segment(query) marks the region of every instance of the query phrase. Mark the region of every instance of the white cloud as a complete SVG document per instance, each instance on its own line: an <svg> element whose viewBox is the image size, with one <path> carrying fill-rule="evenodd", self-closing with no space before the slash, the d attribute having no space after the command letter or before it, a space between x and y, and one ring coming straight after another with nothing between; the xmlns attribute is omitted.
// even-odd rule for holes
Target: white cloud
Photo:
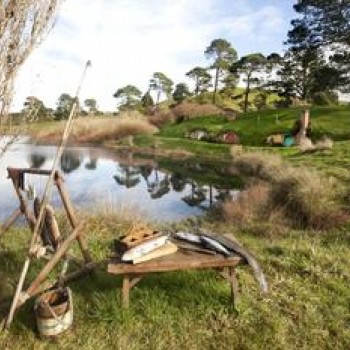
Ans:
<svg viewBox="0 0 350 350"><path fill-rule="evenodd" d="M162 71L176 82L186 81L185 72L196 65L207 64L203 52L213 38L223 37L231 41L236 48L245 51L255 51L271 45L276 29L281 26L283 14L278 8L268 5L255 9L251 6L252 0L239 0L234 2L227 0L147 0L75 0L63 2L58 23L47 39L32 55L26 63L21 72L17 83L14 109L20 109L26 96L35 95L43 99L48 106L54 107L59 94L63 92L74 94L85 61L91 59L93 64L81 92L81 99L95 97L103 110L114 110L116 103L112 96L119 87L131 83L145 90L152 72ZM276 45L277 49L281 49L281 38ZM280 35L285 38L285 32Z"/></svg>

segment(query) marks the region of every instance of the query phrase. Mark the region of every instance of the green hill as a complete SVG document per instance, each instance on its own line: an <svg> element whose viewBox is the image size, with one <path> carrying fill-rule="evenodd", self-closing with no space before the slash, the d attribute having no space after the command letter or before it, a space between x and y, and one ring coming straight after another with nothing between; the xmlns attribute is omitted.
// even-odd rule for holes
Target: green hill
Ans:
<svg viewBox="0 0 350 350"><path fill-rule="evenodd" d="M234 131L239 134L242 145L248 145L259 146L263 145L267 136L274 133L290 131L294 123L300 117L300 109L290 109L268 110L260 112L253 112L243 115L236 120L229 120L224 117L218 116L211 116L198 118L190 120L177 124L168 124L160 131L159 136L173 138L184 138L187 132L196 128L204 128L213 133L217 133L225 131ZM331 137L334 141L346 140L350 140L350 108L347 106L339 106L335 107L316 107L311 109L312 138L317 139L324 135Z"/></svg>

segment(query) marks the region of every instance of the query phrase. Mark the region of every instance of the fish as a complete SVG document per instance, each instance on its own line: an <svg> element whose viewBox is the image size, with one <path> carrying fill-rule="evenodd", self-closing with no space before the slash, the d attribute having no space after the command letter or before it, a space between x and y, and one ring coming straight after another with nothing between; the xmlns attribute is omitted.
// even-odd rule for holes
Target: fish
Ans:
<svg viewBox="0 0 350 350"><path fill-rule="evenodd" d="M230 256L231 254L229 250L227 249L221 244L214 239L211 238L203 235L201 235L200 238L203 243L208 247L213 250L222 254L226 256Z"/></svg>
<svg viewBox="0 0 350 350"><path fill-rule="evenodd" d="M144 262L169 255L176 253L178 249L177 245L169 241L162 245L161 247L157 248L146 254L145 254L139 258L135 259L133 259L132 263L135 264L143 263Z"/></svg>
<svg viewBox="0 0 350 350"><path fill-rule="evenodd" d="M174 234L175 238L182 239L180 240L186 241L191 243L200 244L202 243L200 236L188 232L184 232L180 231L181 232L177 232Z"/></svg>
<svg viewBox="0 0 350 350"><path fill-rule="evenodd" d="M252 268L254 276L260 287L263 293L267 293L269 288L268 287L268 283L260 265L255 257L247 250L243 247L237 242L232 240L232 237L229 235L223 235L225 236L213 234L206 232L205 235L211 237L219 242L230 251L235 253L239 255L244 258L248 265Z"/></svg>
<svg viewBox="0 0 350 350"><path fill-rule="evenodd" d="M148 241L132 248L125 252L122 257L121 260L125 262L129 262L139 258L164 245L167 241L169 237L168 235L165 235Z"/></svg>

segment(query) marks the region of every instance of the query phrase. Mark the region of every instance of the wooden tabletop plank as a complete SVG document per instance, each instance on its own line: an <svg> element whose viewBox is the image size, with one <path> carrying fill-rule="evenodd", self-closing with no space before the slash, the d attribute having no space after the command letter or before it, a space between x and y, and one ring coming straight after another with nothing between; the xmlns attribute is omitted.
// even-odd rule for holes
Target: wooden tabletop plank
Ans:
<svg viewBox="0 0 350 350"><path fill-rule="evenodd" d="M177 253L170 255L154 259L149 261L134 265L128 263L124 263L117 259L111 261L108 265L108 272L112 274L137 274L157 272L162 272L192 269L214 268L229 267L234 267L242 262L242 258L238 256L224 257L218 254L213 256L194 252L190 252L179 250Z"/></svg>

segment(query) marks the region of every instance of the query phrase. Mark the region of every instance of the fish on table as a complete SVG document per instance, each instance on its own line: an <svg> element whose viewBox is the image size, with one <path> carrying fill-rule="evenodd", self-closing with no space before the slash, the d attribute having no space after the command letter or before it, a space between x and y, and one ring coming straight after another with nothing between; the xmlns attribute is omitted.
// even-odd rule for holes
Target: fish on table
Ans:
<svg viewBox="0 0 350 350"><path fill-rule="evenodd" d="M167 241L169 237L168 235L165 235L148 241L132 248L125 252L122 256L121 260L125 262L129 262L138 259L144 255L149 253L154 250L164 245Z"/></svg>
<svg viewBox="0 0 350 350"><path fill-rule="evenodd" d="M213 250L226 256L229 256L233 254L224 246L214 239L203 235L201 235L200 238L201 242L203 242L205 246Z"/></svg>
<svg viewBox="0 0 350 350"><path fill-rule="evenodd" d="M194 244L199 244L199 246L202 242L200 236L197 235L189 232L179 231L180 232L176 232L173 236L178 239Z"/></svg>

